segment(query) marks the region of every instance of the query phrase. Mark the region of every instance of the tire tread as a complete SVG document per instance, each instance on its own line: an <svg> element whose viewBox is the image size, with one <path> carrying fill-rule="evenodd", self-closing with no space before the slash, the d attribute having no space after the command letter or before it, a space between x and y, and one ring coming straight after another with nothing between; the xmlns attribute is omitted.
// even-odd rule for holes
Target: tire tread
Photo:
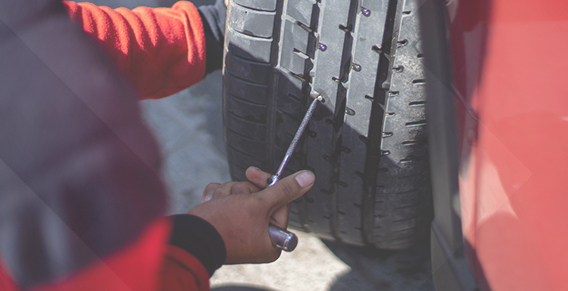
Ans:
<svg viewBox="0 0 568 291"><path fill-rule="evenodd" d="M426 228L429 186L425 123L424 75L416 16L413 12L417 0L233 0L229 10L224 73L224 109L225 133L232 177L243 181L245 167L254 165L272 173L276 170L310 102L308 95L315 90L327 98L310 122L307 132L301 140L285 170L285 175L301 169L310 169L318 176L312 190L291 204L290 226L318 233L321 237L338 239L356 245L372 245L385 249L399 249L409 247Z"/></svg>

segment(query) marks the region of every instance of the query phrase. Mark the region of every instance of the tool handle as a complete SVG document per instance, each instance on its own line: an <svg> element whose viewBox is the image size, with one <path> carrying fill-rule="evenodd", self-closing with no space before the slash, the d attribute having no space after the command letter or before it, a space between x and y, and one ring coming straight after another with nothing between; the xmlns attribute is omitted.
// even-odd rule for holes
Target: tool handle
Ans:
<svg viewBox="0 0 568 291"><path fill-rule="evenodd" d="M283 250L289 252L293 251L297 245L298 241L297 236L293 233L286 230L280 228L270 223L269 228L269 234L271 241L274 246ZM279 175L274 175L268 180L269 184L267 187L273 186L279 179Z"/></svg>
<svg viewBox="0 0 568 291"><path fill-rule="evenodd" d="M293 251L296 247L298 243L298 237L293 233L278 227L270 223L269 228L269 235L273 245L276 247L281 249L287 252Z"/></svg>

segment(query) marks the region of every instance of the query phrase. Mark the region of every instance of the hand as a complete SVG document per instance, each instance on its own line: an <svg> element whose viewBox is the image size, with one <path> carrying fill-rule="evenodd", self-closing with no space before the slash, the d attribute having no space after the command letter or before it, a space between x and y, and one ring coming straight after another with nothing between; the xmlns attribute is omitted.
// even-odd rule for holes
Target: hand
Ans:
<svg viewBox="0 0 568 291"><path fill-rule="evenodd" d="M254 167L249 167L245 174L250 183L246 182L230 182L222 184L216 183L209 183L204 190L202 198L202 203L209 201L209 200L227 196L233 194L246 194L255 193L267 187L269 183L268 181L273 175ZM290 206L290 202L275 211L271 217L271 223L278 226L283 229L287 229Z"/></svg>
<svg viewBox="0 0 568 291"><path fill-rule="evenodd" d="M271 175L252 167L247 170L246 175L250 182L231 182L223 184L209 184L206 188L203 195L203 203L193 209L188 213L202 218L212 224L222 237L225 244L227 257L225 263L229 264L244 263L259 263L272 262L280 256L281 250L272 245L268 232L269 223L285 229L288 221L288 204L306 193L313 185L315 177L310 171L301 171L283 179L270 188L260 190L261 187L266 187L266 181Z"/></svg>

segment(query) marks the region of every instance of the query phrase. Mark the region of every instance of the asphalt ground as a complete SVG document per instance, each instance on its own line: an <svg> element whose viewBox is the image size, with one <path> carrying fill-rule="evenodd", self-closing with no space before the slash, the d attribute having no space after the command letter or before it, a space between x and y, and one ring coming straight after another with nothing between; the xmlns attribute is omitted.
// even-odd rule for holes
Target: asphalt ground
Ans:
<svg viewBox="0 0 568 291"><path fill-rule="evenodd" d="M295 231L301 239L297 248L293 253L284 253L279 260L270 264L254 264L222 266L211 279L212 290L225 291L282 290L331 290L335 291L372 290L434 290L431 275L429 244L427 239L413 249L404 251L390 252L349 246L336 241L322 241L316 235ZM163 156L163 178L169 190L169 206L168 213L184 213L199 203L204 187L211 182L221 183L230 181L230 176L223 137L221 75L219 71L209 75L200 83L175 95L159 100L149 100L140 102L145 119L159 142ZM95 0L90 2L111 7L168 6L172 4L172 0ZM202 0L193 2L199 5L212 1Z"/></svg>

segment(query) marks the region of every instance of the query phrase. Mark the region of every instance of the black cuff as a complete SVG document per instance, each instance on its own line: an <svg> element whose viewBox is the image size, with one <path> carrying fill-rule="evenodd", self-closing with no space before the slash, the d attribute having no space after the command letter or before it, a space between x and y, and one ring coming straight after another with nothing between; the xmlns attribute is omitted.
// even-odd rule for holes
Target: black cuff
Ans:
<svg viewBox="0 0 568 291"><path fill-rule="evenodd" d="M181 248L187 251L196 257L206 268L211 277L217 268L222 266L226 258L226 251L224 243L221 236L211 224L201 218L191 215L172 215L173 221L173 226L170 239L170 244Z"/></svg>
<svg viewBox="0 0 568 291"><path fill-rule="evenodd" d="M214 5L210 5L200 6L197 8L202 19L206 41L206 74L222 68L223 56L223 51L225 28L226 14L227 10L223 0L217 0Z"/></svg>

